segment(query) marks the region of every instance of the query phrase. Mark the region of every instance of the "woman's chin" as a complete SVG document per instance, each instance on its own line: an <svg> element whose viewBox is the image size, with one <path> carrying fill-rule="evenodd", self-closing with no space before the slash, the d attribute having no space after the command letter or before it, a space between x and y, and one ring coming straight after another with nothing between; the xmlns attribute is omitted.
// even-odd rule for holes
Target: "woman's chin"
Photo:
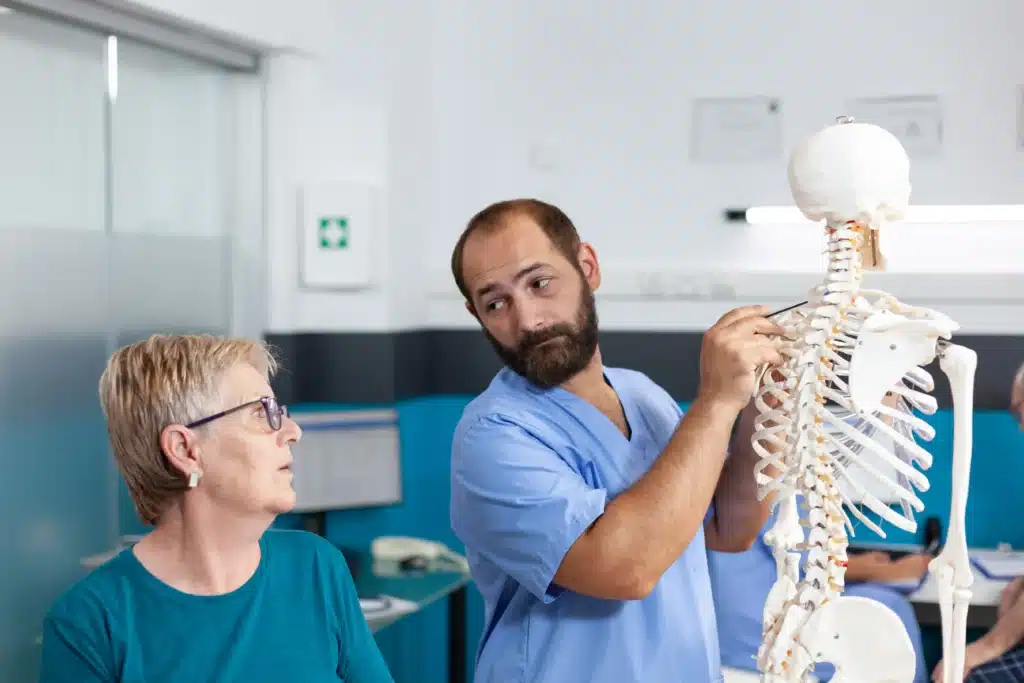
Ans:
<svg viewBox="0 0 1024 683"><path fill-rule="evenodd" d="M291 511L296 506L297 498L295 491L289 486L286 491L283 491L276 496L270 507L275 514L285 514Z"/></svg>

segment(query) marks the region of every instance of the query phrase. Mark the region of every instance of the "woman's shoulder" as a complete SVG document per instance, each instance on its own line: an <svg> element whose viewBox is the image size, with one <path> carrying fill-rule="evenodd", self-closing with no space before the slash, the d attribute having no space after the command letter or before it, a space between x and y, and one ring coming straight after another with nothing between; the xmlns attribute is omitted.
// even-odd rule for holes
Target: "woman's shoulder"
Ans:
<svg viewBox="0 0 1024 683"><path fill-rule="evenodd" d="M277 595L284 586L286 597L292 604L308 601L318 604L330 604L337 608L354 594L355 578L344 553L327 539L314 533L304 531L271 529L266 532L264 539L272 567L270 589Z"/></svg>
<svg viewBox="0 0 1024 683"><path fill-rule="evenodd" d="M109 619L109 613L118 606L126 604L124 592L130 590L131 560L131 548L125 548L117 554L75 581L52 603L45 616L47 622L74 625L81 629L88 630L92 626L101 627L115 620Z"/></svg>
<svg viewBox="0 0 1024 683"><path fill-rule="evenodd" d="M272 551L280 549L312 556L326 555L331 556L336 554L340 556L341 551L328 540L322 536L305 530L276 528L270 528L264 534L262 543Z"/></svg>
<svg viewBox="0 0 1024 683"><path fill-rule="evenodd" d="M265 532L263 542L269 553L276 558L285 558L288 564L301 567L304 572L311 564L324 569L346 572L348 569L345 557L341 550L324 537L308 531L272 528Z"/></svg>

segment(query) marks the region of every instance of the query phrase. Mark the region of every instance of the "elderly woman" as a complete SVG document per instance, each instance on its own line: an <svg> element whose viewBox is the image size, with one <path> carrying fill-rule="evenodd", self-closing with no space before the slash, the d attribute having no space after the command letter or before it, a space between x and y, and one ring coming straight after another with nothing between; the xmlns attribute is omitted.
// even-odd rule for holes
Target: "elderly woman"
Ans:
<svg viewBox="0 0 1024 683"><path fill-rule="evenodd" d="M300 438L300 429L275 398L268 381L277 366L263 345L252 341L193 335L159 336L120 349L110 359L100 381L100 394L115 458L139 514L154 529L135 544L87 575L56 601L44 620L41 682L249 683L318 682L376 683L393 681L366 623L343 554L320 537L306 532L269 529L275 517L294 506L290 446Z"/></svg>
<svg viewBox="0 0 1024 683"><path fill-rule="evenodd" d="M1010 411L1022 429L1024 429L1024 364L1022 364L1018 370L1013 380L1011 390Z"/></svg>

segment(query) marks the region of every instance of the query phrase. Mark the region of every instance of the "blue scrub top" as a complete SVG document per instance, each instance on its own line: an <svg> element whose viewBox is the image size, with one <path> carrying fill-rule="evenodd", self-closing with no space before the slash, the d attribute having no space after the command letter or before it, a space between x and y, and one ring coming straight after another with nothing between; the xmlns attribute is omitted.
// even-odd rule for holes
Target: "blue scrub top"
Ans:
<svg viewBox="0 0 1024 683"><path fill-rule="evenodd" d="M485 627L477 655L477 683L565 683L572 680L593 683L716 683L721 680L717 633L703 528L645 599L632 601L607 600L581 595L552 584L553 577L570 545L602 514L608 502L644 475L669 441L683 413L677 403L642 372L605 367L605 377L617 392L632 430L629 440L593 405L560 388L541 390L505 367L466 409L453 438L451 478L451 524L465 546L471 572L485 602Z"/></svg>

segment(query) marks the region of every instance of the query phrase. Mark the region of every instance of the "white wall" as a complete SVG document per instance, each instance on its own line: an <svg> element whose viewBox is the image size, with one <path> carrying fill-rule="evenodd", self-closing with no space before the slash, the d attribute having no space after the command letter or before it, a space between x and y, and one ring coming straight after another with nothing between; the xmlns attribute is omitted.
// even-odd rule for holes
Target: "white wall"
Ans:
<svg viewBox="0 0 1024 683"><path fill-rule="evenodd" d="M726 207L791 203L784 169L791 144L847 112L850 98L898 95L939 95L946 109L942 156L913 162L915 204L1024 203L1024 158L1016 148L1017 89L1024 52L1016 27L1024 20L1024 7L1010 0L966 5L958 2L752 3L735 0L695 6L691 3L595 3L582 0L528 0L511 4L452 0L436 4L434 51L440 143L441 209L438 233L425 250L435 289L446 286L448 250L468 217L487 203L511 196L538 195L560 204L595 245L609 278L609 295L637 292L639 268L665 270L819 272L822 241L816 230L755 228L726 223L719 217ZM774 95L782 100L783 153L775 160L755 164L699 165L689 161L693 98ZM886 242L894 271L987 270L982 258L995 257L998 270L1024 273L1024 226L1004 226L988 233L976 228L934 231L905 229ZM674 328L708 326L727 308L744 301L702 303L607 300L600 306L605 327ZM1024 308L953 303L928 301L960 319L967 331L1024 331ZM430 321L443 324L472 324L456 299L430 303ZM896 293L918 300L922 290L905 277L891 283ZM761 292L766 280L725 279L741 291ZM540 146L555 166L546 170L531 166L531 153ZM808 276L788 283L792 303L801 300ZM776 285L779 304L784 305L786 289Z"/></svg>
<svg viewBox="0 0 1024 683"><path fill-rule="evenodd" d="M730 0L700 7L664 1L629 5L568 0L483 3L472 0L401 3L312 0L289 6L233 0L144 0L147 6L296 52L269 59L269 108L271 327L274 331L374 330L475 325L452 292L448 264L451 246L470 215L490 201L533 194L562 205L597 249L607 275L600 306L604 326L623 329L702 329L727 309L769 292L781 305L798 301L819 272L819 236L796 228L767 230L722 222L724 207L790 203L784 165L794 141L846 113L851 98L910 94L940 96L945 107L944 146L939 158L914 160L915 204L1024 203L1024 166L1016 148L1017 68L1024 56L1016 34L1024 9L1011 0L980 4L871 1L845 5L792 2L765 6ZM295 222L297 185L304 181L358 176L379 183L386 199L377 260L382 286L369 294L309 293L298 290ZM1024 226L1002 229L906 230L889 240L889 258L897 275L883 285L919 304L924 284L945 286L942 300L924 302L957 317L966 332L1024 332L1024 306L955 300L954 293L974 299L995 285L988 280L908 279L906 273L985 272L984 257L999 256L999 270L1024 292L1013 249L1024 246ZM783 150L777 159L759 164L699 165L688 161L693 98L774 95L782 101ZM725 284L733 288L735 300L668 301L637 296L645 288L682 292ZM682 277L692 267L717 274L695 281ZM530 165L538 149L547 155L551 168ZM741 277L752 268L774 276L768 283L763 277ZM662 276L660 282L647 283L641 268Z"/></svg>
<svg viewBox="0 0 1024 683"><path fill-rule="evenodd" d="M430 3L365 3L353 1L307 0L290 4L233 0L141 0L131 3L189 22L273 47L266 60L267 193L269 330L276 332L309 331L379 331L417 326L423 317L422 299L409 296L406 291L417 291L419 261L418 235L434 223L431 206L437 194L428 180L436 175L432 139L430 52ZM374 275L379 285L367 292L311 292L299 288L298 247L295 225L299 210L299 188L304 184L356 178L373 184L380 191L380 230L375 240Z"/></svg>

